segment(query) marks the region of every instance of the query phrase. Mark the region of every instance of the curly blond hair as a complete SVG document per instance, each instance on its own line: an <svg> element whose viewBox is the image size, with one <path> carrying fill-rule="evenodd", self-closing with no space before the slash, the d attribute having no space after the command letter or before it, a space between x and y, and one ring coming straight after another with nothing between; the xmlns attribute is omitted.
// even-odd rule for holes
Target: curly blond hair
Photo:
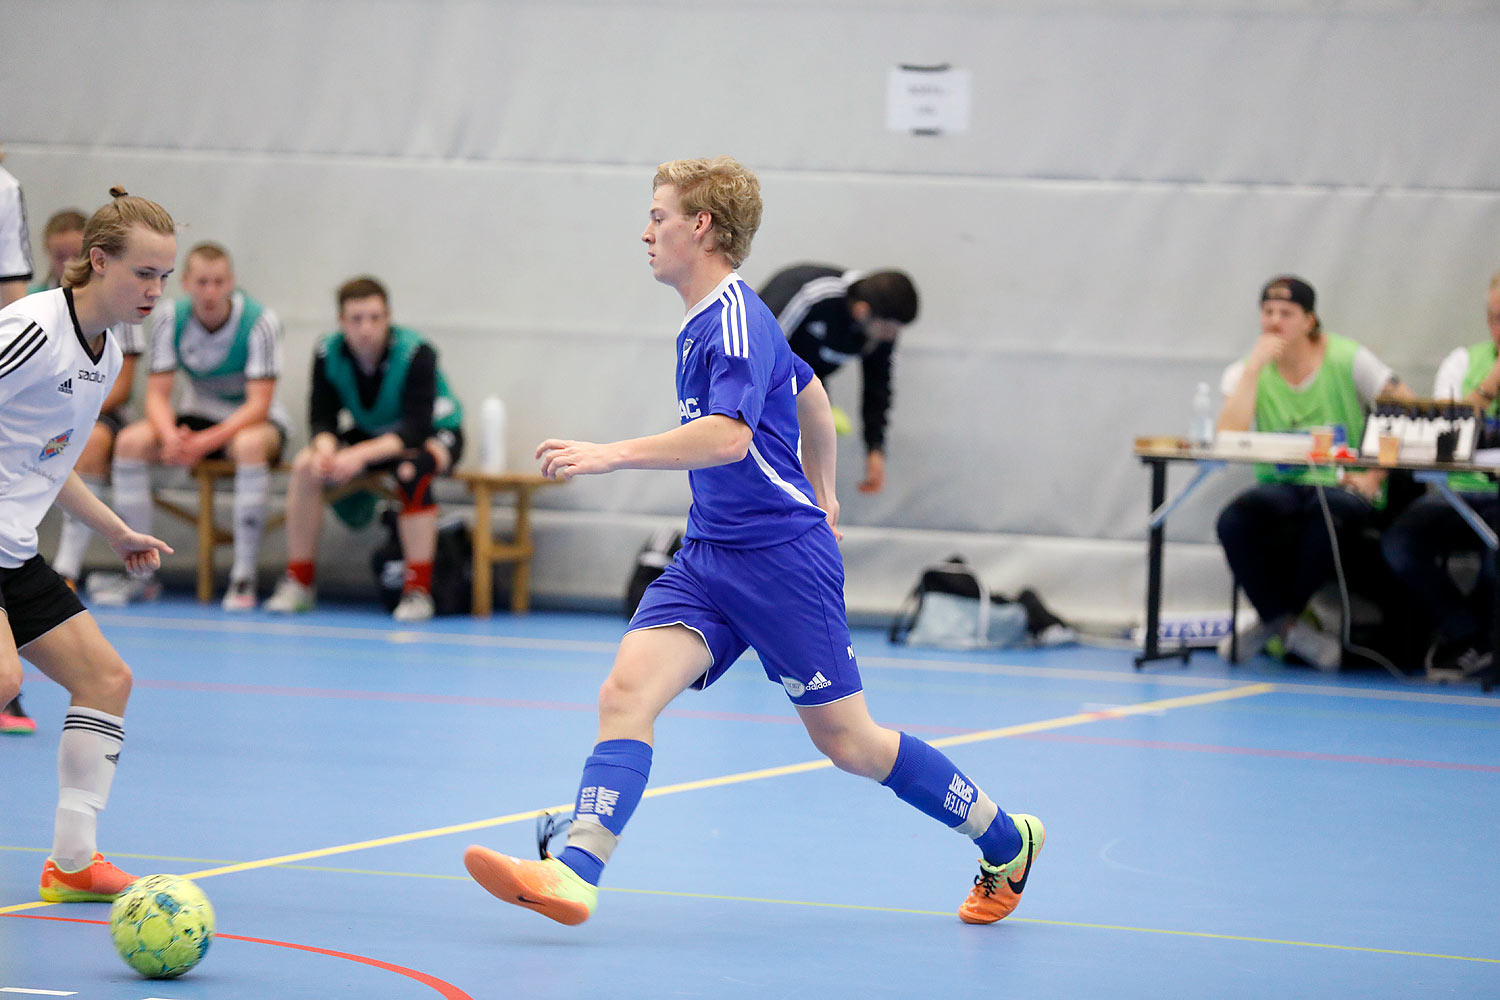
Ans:
<svg viewBox="0 0 1500 1000"><path fill-rule="evenodd" d="M753 172L728 155L711 158L684 159L665 162L658 167L653 183L653 191L666 183L676 188L683 211L688 214L706 212L711 215L714 234L713 249L723 254L732 267L738 268L749 255L752 240L761 222L762 206L759 180Z"/></svg>

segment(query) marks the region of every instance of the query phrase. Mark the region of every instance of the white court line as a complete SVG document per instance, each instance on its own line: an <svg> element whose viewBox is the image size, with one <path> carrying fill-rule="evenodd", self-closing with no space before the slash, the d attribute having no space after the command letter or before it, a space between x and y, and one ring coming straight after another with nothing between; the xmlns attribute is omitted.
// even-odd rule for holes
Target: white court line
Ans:
<svg viewBox="0 0 1500 1000"><path fill-rule="evenodd" d="M75 991L62 991L38 989L30 989L15 987L0 987L0 993L4 993L49 996L66 996L77 995Z"/></svg>

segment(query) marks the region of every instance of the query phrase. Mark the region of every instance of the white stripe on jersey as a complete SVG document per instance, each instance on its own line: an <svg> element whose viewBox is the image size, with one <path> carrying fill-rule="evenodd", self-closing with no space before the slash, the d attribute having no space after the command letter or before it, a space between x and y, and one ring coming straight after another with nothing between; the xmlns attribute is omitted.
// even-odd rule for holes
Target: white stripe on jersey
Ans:
<svg viewBox="0 0 1500 1000"><path fill-rule="evenodd" d="M783 331L789 336L802 323L810 309L818 303L831 298L842 297L847 293L847 286L841 276L830 276L809 281L793 296L777 319Z"/></svg>
<svg viewBox="0 0 1500 1000"><path fill-rule="evenodd" d="M722 305L720 318L725 356L748 358L749 354L748 333L748 324L742 289L737 282L731 282L718 299Z"/></svg>
<svg viewBox="0 0 1500 1000"><path fill-rule="evenodd" d="M46 334L37 323L31 322L12 344L0 351L0 378L8 375L19 369L23 364L40 350L47 340Z"/></svg>
<svg viewBox="0 0 1500 1000"><path fill-rule="evenodd" d="M753 437L748 450L757 465L771 482L794 499L803 504L819 510L817 504L805 496L802 492L782 478L763 456L756 446Z"/></svg>

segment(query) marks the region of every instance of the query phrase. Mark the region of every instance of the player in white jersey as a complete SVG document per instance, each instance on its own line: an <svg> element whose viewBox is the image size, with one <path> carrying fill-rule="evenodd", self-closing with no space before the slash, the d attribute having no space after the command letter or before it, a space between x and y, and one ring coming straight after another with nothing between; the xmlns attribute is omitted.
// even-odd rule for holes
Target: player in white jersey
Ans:
<svg viewBox="0 0 1500 1000"><path fill-rule="evenodd" d="M71 694L59 748L59 793L53 848L43 868L39 894L50 902L112 900L132 879L97 853L97 815L105 805L123 740L123 717L131 686L131 673L74 594L37 552L36 526L53 502L87 523L123 558L128 572L151 571L169 548L158 539L132 530L85 487L73 468L80 449L74 435L92 426L120 368L121 350L107 331L118 323L143 320L155 305L175 261L175 227L169 215L157 204L114 189L115 198L88 221L84 254L65 272L65 288L34 294L0 310L0 704L14 696L21 684L21 655Z"/></svg>
<svg viewBox="0 0 1500 1000"><path fill-rule="evenodd" d="M0 306L8 305L22 297L33 274L32 256L24 202L20 185L16 178L0 166Z"/></svg>
<svg viewBox="0 0 1500 1000"><path fill-rule="evenodd" d="M153 508L150 493L149 465L156 463L190 467L207 458L228 457L236 466L233 515L234 559L222 607L231 611L254 609L257 557L268 505L270 465L279 459L289 421L275 394L281 366L281 324L275 313L235 288L233 267L226 250L214 243L200 243L190 250L184 262L183 285L187 298L165 301L151 317L150 369L145 398L146 419L127 426L118 437L114 462L115 506L128 523L139 530L150 531ZM159 594L156 580L126 580L91 593L98 603L121 604ZM186 375L181 398L174 407L172 396L178 371Z"/></svg>
<svg viewBox="0 0 1500 1000"><path fill-rule="evenodd" d="M712 684L748 648L754 647L769 678L783 686L815 746L842 770L879 781L909 805L973 840L981 852L980 871L958 914L967 923L994 923L1014 911L1046 835L1036 816L1007 815L940 751L918 738L877 725L866 707L843 599L843 564L836 544L838 505L834 492L835 428L827 394L807 363L796 357L769 309L734 271L747 254L761 217L760 185L756 176L731 158L662 163L655 177L645 241L654 277L679 292L687 311L676 345L679 427L659 434L605 444L549 438L537 448L544 476L562 479L629 468L688 470L693 499L685 544L665 573L648 587L600 692L598 741L584 766L565 850L555 859L544 852L550 829L541 830L542 860L525 861L474 845L464 855L470 875L497 898L571 925L587 920L597 904L599 879L644 791L652 762L655 719L678 694Z"/></svg>
<svg viewBox="0 0 1500 1000"><path fill-rule="evenodd" d="M10 304L26 293L32 266L24 203L19 184L9 172L0 167L0 307ZM35 723L21 708L19 694L7 702L0 702L0 733L25 735L35 732Z"/></svg>

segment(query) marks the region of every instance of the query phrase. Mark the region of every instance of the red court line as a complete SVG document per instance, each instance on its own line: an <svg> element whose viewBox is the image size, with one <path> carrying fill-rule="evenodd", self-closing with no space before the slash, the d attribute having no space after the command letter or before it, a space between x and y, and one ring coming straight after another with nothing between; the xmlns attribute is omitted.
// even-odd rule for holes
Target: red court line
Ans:
<svg viewBox="0 0 1500 1000"><path fill-rule="evenodd" d="M344 959L407 977L432 988L447 1000L474 1000L471 996L459 988L428 974L364 956L293 943L216 932L213 937L281 947ZM0 915L26 919L108 926L108 921L30 914L12 913Z"/></svg>
<svg viewBox="0 0 1500 1000"><path fill-rule="evenodd" d="M1500 766L1400 758L1378 757L1265 748L1243 747L1115 738L1051 733L1036 733L1010 737L1015 739L1073 743L1115 747L1223 754L1342 763L1349 763L1487 773L1500 773Z"/></svg>

